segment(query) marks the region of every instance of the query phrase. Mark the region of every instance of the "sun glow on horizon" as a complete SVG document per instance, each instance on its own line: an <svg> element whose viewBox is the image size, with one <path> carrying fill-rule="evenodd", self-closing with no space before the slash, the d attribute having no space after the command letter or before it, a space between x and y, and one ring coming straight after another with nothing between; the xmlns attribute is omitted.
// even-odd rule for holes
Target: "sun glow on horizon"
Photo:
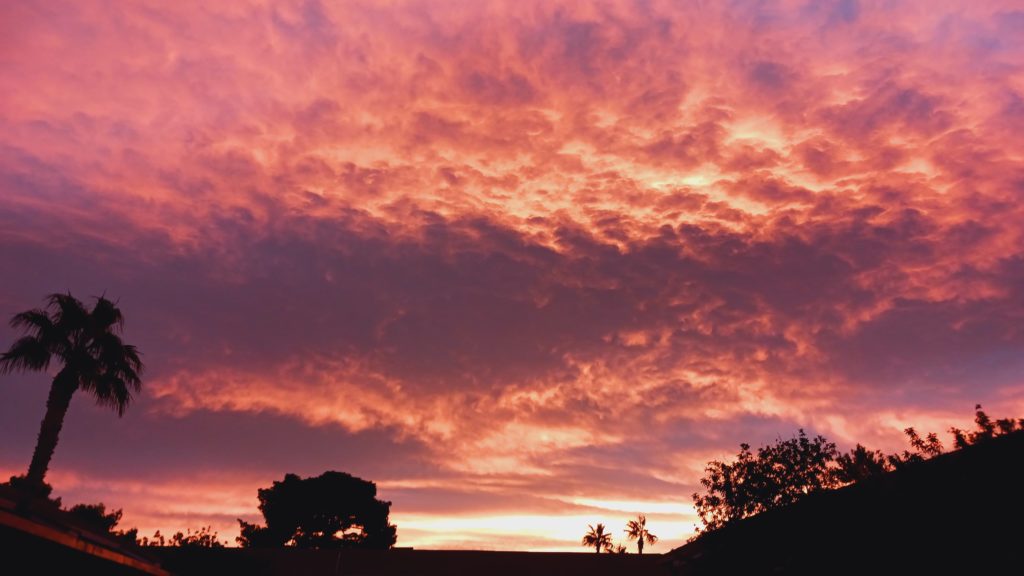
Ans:
<svg viewBox="0 0 1024 576"><path fill-rule="evenodd" d="M410 536L400 540L403 544L418 548L468 548L458 543L460 534L474 534L469 547L499 549L582 552L587 550L579 543L589 526L603 523L612 533L614 543L633 548L625 536L624 525L636 516L610 512L605 514L505 514L443 517L414 515L396 515L395 520L409 532ZM671 516L649 518L648 527L659 539L653 553L665 552L680 545L693 534L695 523ZM523 536L530 538L525 542L518 541ZM511 546L501 544L504 538Z"/></svg>

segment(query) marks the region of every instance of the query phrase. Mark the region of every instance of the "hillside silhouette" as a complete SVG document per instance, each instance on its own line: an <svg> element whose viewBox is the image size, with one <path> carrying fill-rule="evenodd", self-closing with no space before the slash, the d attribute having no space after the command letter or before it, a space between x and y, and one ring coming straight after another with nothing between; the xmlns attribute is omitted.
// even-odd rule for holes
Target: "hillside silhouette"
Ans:
<svg viewBox="0 0 1024 576"><path fill-rule="evenodd" d="M1024 431L1015 431L840 488L812 493L795 503L731 523L707 533L668 554L672 573L690 575L746 573L779 574L977 573L989 567L1019 573L1024 557L1020 534L1024 508Z"/></svg>

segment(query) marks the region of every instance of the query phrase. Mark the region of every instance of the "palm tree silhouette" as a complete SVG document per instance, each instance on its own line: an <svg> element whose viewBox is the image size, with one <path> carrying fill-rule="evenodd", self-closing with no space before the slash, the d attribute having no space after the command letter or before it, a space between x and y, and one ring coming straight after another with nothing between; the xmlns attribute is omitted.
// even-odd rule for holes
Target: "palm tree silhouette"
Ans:
<svg viewBox="0 0 1024 576"><path fill-rule="evenodd" d="M596 527L588 525L589 530L582 540L582 545L595 547L596 553L600 553L602 548L610 549L612 544L611 534L605 532L605 526L599 522Z"/></svg>
<svg viewBox="0 0 1024 576"><path fill-rule="evenodd" d="M636 520L631 520L627 523L627 527L626 531L628 540L637 539L638 553L642 555L645 542L652 545L658 541L658 537L649 532L646 527L646 519L644 515L639 515Z"/></svg>
<svg viewBox="0 0 1024 576"><path fill-rule="evenodd" d="M9 350L0 356L0 374L22 371L45 371L55 358L62 366L53 379L47 401L47 407L26 479L29 486L41 487L56 445L73 393L79 389L91 393L99 405L112 407L121 417L132 398L132 393L140 390L143 365L135 347L123 343L119 335L123 327L123 316L117 305L104 297L98 297L91 311L69 294L48 295L46 308L29 310L13 316L9 324L14 328L22 328L26 334L11 345Z"/></svg>

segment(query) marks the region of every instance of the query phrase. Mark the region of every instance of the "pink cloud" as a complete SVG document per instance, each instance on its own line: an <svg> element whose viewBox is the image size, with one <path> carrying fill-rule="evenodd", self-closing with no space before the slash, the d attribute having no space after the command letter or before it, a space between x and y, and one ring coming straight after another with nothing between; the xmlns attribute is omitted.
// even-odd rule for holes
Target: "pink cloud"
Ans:
<svg viewBox="0 0 1024 576"><path fill-rule="evenodd" d="M184 468L225 474L210 486L245 484L245 494L282 473L347 467L405 490L402 503L420 515L430 489L462 483L474 514L509 512L508 501L541 491L562 504L533 501L527 512L579 513L572 499L688 501L705 461L806 425L848 443L863 439L894 449L901 426L967 417L975 401L1010 412L1021 409L1021 181L1022 57L1013 2L980 2L954 9L914 2L841 1L692 6L669 2L562 5L548 2L460 4L439 13L431 3L247 3L223 7L43 3L5 8L0 40L0 262L11 280L0 285L0 312L11 315L55 290L117 295L150 367L147 395L123 423L76 403L68 433L110 443L128 426L161 439L138 467L115 466L116 452L91 453L89 441L63 440L54 473L110 479L76 452L94 455L124 483L145 483ZM13 469L28 458L46 378L18 377L1 420L15 443L0 452L0 464ZM155 525L157 493L143 490L121 505L113 491L75 489ZM290 440L256 456L232 429L253 430L258 423ZM294 445L329 444L336 437L340 448L291 457ZM196 450L201 432L226 441L210 451ZM393 455L385 464L358 449L361 442Z"/></svg>

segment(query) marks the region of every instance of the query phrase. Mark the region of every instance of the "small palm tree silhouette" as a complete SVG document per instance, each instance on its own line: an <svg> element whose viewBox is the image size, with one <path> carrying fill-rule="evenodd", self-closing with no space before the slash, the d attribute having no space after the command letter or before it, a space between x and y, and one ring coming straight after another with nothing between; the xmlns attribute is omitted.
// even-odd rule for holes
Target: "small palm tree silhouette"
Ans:
<svg viewBox="0 0 1024 576"><path fill-rule="evenodd" d="M602 548L610 548L612 544L612 539L610 534L606 532L603 524L599 523L595 526L588 525L589 530L582 539L582 545L589 547L594 546L596 554L600 552Z"/></svg>
<svg viewBox="0 0 1024 576"><path fill-rule="evenodd" d="M639 515L636 520L630 520L627 524L627 528L625 531L629 540L637 539L638 554L642 554L645 542L652 545L658 541L658 537L650 533L646 527L646 519L644 515Z"/></svg>

